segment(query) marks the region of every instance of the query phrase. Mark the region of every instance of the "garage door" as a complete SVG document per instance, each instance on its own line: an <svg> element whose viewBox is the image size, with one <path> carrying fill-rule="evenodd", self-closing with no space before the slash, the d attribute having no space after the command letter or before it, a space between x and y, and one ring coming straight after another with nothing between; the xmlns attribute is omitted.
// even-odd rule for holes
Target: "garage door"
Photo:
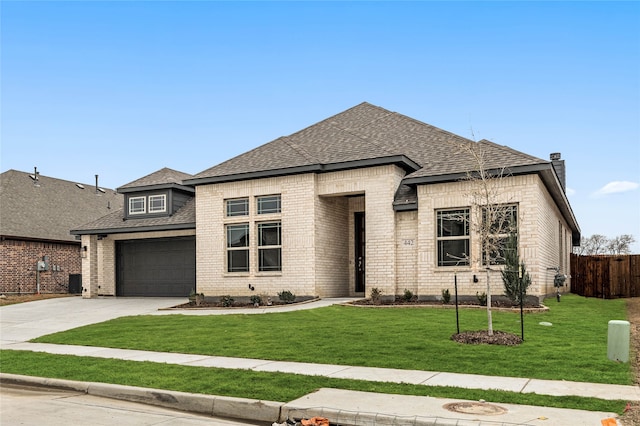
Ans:
<svg viewBox="0 0 640 426"><path fill-rule="evenodd" d="M195 237L182 237L176 238L118 241L116 245L117 266L116 296L155 296L178 297L187 296L195 287Z"/></svg>

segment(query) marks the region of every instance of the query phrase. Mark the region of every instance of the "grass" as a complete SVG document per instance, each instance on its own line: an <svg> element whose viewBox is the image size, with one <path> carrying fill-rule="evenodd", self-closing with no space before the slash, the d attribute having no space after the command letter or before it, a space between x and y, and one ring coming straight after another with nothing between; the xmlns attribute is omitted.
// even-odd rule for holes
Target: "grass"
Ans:
<svg viewBox="0 0 640 426"><path fill-rule="evenodd" d="M463 345L449 339L456 330L455 310L391 308L377 309L337 306L313 310L261 315L192 316L183 315L126 317L38 338L36 342L68 344L291 361L506 376L621 384L632 384L632 376L629 364L613 363L607 359L608 320L626 318L625 300L601 300L568 295L559 303L552 301L552 309L546 313L525 315L525 343L515 347L487 345ZM482 310L460 310L461 331L486 329L486 312ZM494 329L520 334L520 313L493 312ZM550 328L538 324L543 321L553 323Z"/></svg>
<svg viewBox="0 0 640 426"><path fill-rule="evenodd" d="M147 362L141 362L40 353L36 352L3 350L0 354L2 372L83 381L101 382L195 393L210 394L285 402L297 399L322 387L394 394L415 395L472 400L482 399L497 403L506 403L623 413L626 401L606 401L593 398L571 397L558 397L491 390L475 390L447 387L433 387L418 385L372 382L280 373L257 372L241 370L193 367Z"/></svg>

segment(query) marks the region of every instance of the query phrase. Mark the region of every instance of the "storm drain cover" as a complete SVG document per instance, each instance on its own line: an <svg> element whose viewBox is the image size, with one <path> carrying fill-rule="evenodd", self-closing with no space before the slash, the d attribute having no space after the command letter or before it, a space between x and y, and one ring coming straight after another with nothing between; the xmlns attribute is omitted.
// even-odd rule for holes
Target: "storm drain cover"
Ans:
<svg viewBox="0 0 640 426"><path fill-rule="evenodd" d="M496 405L483 402L456 402L452 403L444 404L443 408L453 412L468 414L479 415L501 415L507 413L507 409Z"/></svg>

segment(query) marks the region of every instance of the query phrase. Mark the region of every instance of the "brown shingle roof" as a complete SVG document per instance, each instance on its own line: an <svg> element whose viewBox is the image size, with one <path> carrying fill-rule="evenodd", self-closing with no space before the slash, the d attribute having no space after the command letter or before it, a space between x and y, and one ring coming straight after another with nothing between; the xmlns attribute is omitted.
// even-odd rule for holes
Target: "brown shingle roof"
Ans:
<svg viewBox="0 0 640 426"><path fill-rule="evenodd" d="M266 177L271 170L275 174L287 169L295 171L299 168L321 165L335 164L403 156L416 163L418 168L406 178L416 178L465 172L474 169L474 162L470 155L457 147L475 142L411 118L365 102L286 137L282 137L199 173L186 182L194 184L205 183L211 179L225 177L243 179L241 175L262 172ZM549 163L538 158L486 141L477 142L487 152L487 168L520 166Z"/></svg>
<svg viewBox="0 0 640 426"><path fill-rule="evenodd" d="M0 235L5 236L58 241L75 241L75 237L70 234L70 230L123 207L123 196L110 189L101 188L105 192L97 191L94 185L82 184L40 175L36 186L30 174L14 170L10 170L0 174Z"/></svg>
<svg viewBox="0 0 640 426"><path fill-rule="evenodd" d="M124 213L122 208L114 212L100 218L94 221L75 228L71 231L77 234L93 234L108 233L153 231L167 229L195 229L195 197L193 197L171 216L156 217L150 218L139 218L128 220L124 220Z"/></svg>
<svg viewBox="0 0 640 426"><path fill-rule="evenodd" d="M117 188L119 192L131 192L128 190L152 186L156 187L166 185L182 185L183 181L192 177L190 174L185 173L168 168L165 167L157 171Z"/></svg>

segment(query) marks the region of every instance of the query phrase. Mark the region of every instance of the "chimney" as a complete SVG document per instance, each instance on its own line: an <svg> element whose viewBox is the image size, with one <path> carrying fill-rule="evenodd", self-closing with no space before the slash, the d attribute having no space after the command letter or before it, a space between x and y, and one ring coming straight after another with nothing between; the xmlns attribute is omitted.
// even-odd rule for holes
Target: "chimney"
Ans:
<svg viewBox="0 0 640 426"><path fill-rule="evenodd" d="M561 153L551 153L550 158L552 165L560 182L563 191L566 191L566 177L565 164L564 160L561 160Z"/></svg>

